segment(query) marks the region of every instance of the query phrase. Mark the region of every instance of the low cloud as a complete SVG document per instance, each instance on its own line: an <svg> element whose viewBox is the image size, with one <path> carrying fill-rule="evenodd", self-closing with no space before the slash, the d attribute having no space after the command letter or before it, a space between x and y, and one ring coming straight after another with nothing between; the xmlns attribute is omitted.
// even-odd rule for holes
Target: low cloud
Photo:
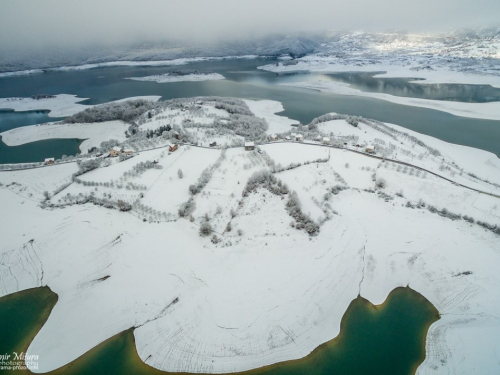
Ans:
<svg viewBox="0 0 500 375"><path fill-rule="evenodd" d="M490 26L499 23L500 1L496 0L411 0L380 0L376 2L367 0L297 1L273 0L214 0L210 1L192 0L97 1L93 0L72 1L60 0L29 1L23 0L4 0L0 6L0 48L20 47L18 48L75 47L97 44L125 44L146 41L173 41L184 45L206 43L223 39L256 37L272 33L286 33L319 31L327 29L381 31L392 29L420 32L444 31L456 28Z"/></svg>

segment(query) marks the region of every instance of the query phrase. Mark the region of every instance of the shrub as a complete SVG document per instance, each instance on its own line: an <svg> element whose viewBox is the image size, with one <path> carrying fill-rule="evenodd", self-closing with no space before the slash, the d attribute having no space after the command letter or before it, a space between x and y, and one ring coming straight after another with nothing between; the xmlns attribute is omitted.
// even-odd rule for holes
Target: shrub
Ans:
<svg viewBox="0 0 500 375"><path fill-rule="evenodd" d="M213 230L211 225L208 221L204 221L200 226L200 228L199 230L200 236L209 236L212 232Z"/></svg>
<svg viewBox="0 0 500 375"><path fill-rule="evenodd" d="M384 180L386 179L380 178L376 180L375 185L378 188L382 189L386 187L387 185L386 181Z"/></svg>
<svg viewBox="0 0 500 375"><path fill-rule="evenodd" d="M120 211L130 211L132 208L132 206L128 203L118 199L117 206Z"/></svg>
<svg viewBox="0 0 500 375"><path fill-rule="evenodd" d="M196 206L194 201L191 199L181 205L178 210L178 213L180 217L188 217L194 210Z"/></svg>

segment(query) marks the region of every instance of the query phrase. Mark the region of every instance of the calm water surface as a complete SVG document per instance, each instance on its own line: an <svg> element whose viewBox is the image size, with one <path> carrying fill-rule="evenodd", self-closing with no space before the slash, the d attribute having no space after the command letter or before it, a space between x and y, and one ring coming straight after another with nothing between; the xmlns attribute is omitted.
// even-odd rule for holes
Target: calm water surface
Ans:
<svg viewBox="0 0 500 375"><path fill-rule="evenodd" d="M23 76L0 78L0 97L28 96L41 93L52 94L66 93L89 99L83 104L98 104L127 97L143 95L158 95L165 99L210 95L256 99L270 99L282 102L285 109L281 114L306 124L316 117L329 112L334 112L361 116L395 124L454 143L475 147L500 155L500 121L482 120L459 117L439 111L390 103L379 99L337 95L304 89L282 86L278 84L314 79L332 80L349 83L364 91L389 93L394 95L468 102L484 102L500 100L500 90L484 85L460 85L440 84L420 85L405 79L393 78L389 79L373 78L373 74L363 73L320 74L299 73L278 74L255 69L263 64L272 63L272 60L240 60L207 61L172 67L113 67L76 71L59 71ZM178 69L194 69L221 73L227 79L218 81L163 83L134 81L123 78L155 75ZM28 113L25 121L20 118L11 123L7 113L0 113L0 125L8 128L33 124L33 119Z"/></svg>

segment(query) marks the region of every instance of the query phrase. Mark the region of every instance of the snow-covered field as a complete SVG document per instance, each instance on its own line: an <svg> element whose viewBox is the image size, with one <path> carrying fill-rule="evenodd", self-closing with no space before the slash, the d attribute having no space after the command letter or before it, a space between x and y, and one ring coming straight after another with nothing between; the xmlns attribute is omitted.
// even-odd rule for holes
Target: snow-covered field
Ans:
<svg viewBox="0 0 500 375"><path fill-rule="evenodd" d="M141 77L135 77L125 78L127 79L139 81L147 81L161 83L177 82L190 81L196 81L219 80L224 79L223 75L216 73L209 73L201 74L203 73L195 74L174 75L167 73L166 74L149 76Z"/></svg>
<svg viewBox="0 0 500 375"><path fill-rule="evenodd" d="M40 357L38 372L46 372L67 364L104 340L133 326L139 356L149 365L166 371L220 373L237 372L306 356L319 345L339 335L341 319L351 301L359 295L379 305L395 287L409 286L426 297L441 312L441 319L431 326L426 343L426 359L417 374L488 374L500 371L500 318L499 235L477 222L500 225L500 198L463 188L459 184L499 195L500 160L490 153L448 143L389 124L361 123L355 127L343 118L317 123L318 133L343 147L332 147L310 140L303 142L272 142L250 152L239 146L225 150L184 145L170 154L166 148L142 152L126 161L116 159L78 177L79 181L58 192L78 168L75 163L24 171L0 172L0 206L4 215L0 215L0 296L47 284L60 298L27 352ZM203 128L203 116L209 125L224 111L202 103L197 109L160 111L142 125L152 130L174 121L181 132ZM263 184L249 194L244 189L253 173L263 170L275 170L272 176L297 195L302 211L321 227L317 235L310 236L288 212L291 192L274 192ZM246 102L255 116L269 121L268 133L289 133L291 120L274 115L281 110L279 102ZM112 207L118 199L132 205L126 213ZM374 144L377 158L362 152L367 144ZM208 222L213 233L202 237L199 230ZM180 218L178 210L188 202L192 210ZM89 196L97 203L70 204ZM194 193L190 187L203 182ZM197 127L188 127L189 118ZM44 191L51 197L45 202Z"/></svg>

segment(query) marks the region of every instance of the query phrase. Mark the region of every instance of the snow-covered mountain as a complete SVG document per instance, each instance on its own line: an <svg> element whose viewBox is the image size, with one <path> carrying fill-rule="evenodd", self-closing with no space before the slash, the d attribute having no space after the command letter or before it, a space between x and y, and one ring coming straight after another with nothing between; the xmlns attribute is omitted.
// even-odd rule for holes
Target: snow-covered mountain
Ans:
<svg viewBox="0 0 500 375"><path fill-rule="evenodd" d="M212 44L188 45L173 41L144 42L132 44L42 49L26 51L20 48L0 51L0 72L50 68L67 65L75 65L99 63L114 61L149 61L196 57L215 57L253 55L264 56L273 56L288 55L293 58L302 57L306 55L316 55L324 57L337 57L355 65L358 59L375 61L385 59L401 64L411 57L416 56L420 58L423 69L432 68L432 64L448 64L455 70L465 70L495 73L499 73L500 45L500 28L482 28L484 29L455 31L437 35L411 34L398 32L384 33L352 32L330 32L290 35L276 34L263 37L220 41Z"/></svg>

